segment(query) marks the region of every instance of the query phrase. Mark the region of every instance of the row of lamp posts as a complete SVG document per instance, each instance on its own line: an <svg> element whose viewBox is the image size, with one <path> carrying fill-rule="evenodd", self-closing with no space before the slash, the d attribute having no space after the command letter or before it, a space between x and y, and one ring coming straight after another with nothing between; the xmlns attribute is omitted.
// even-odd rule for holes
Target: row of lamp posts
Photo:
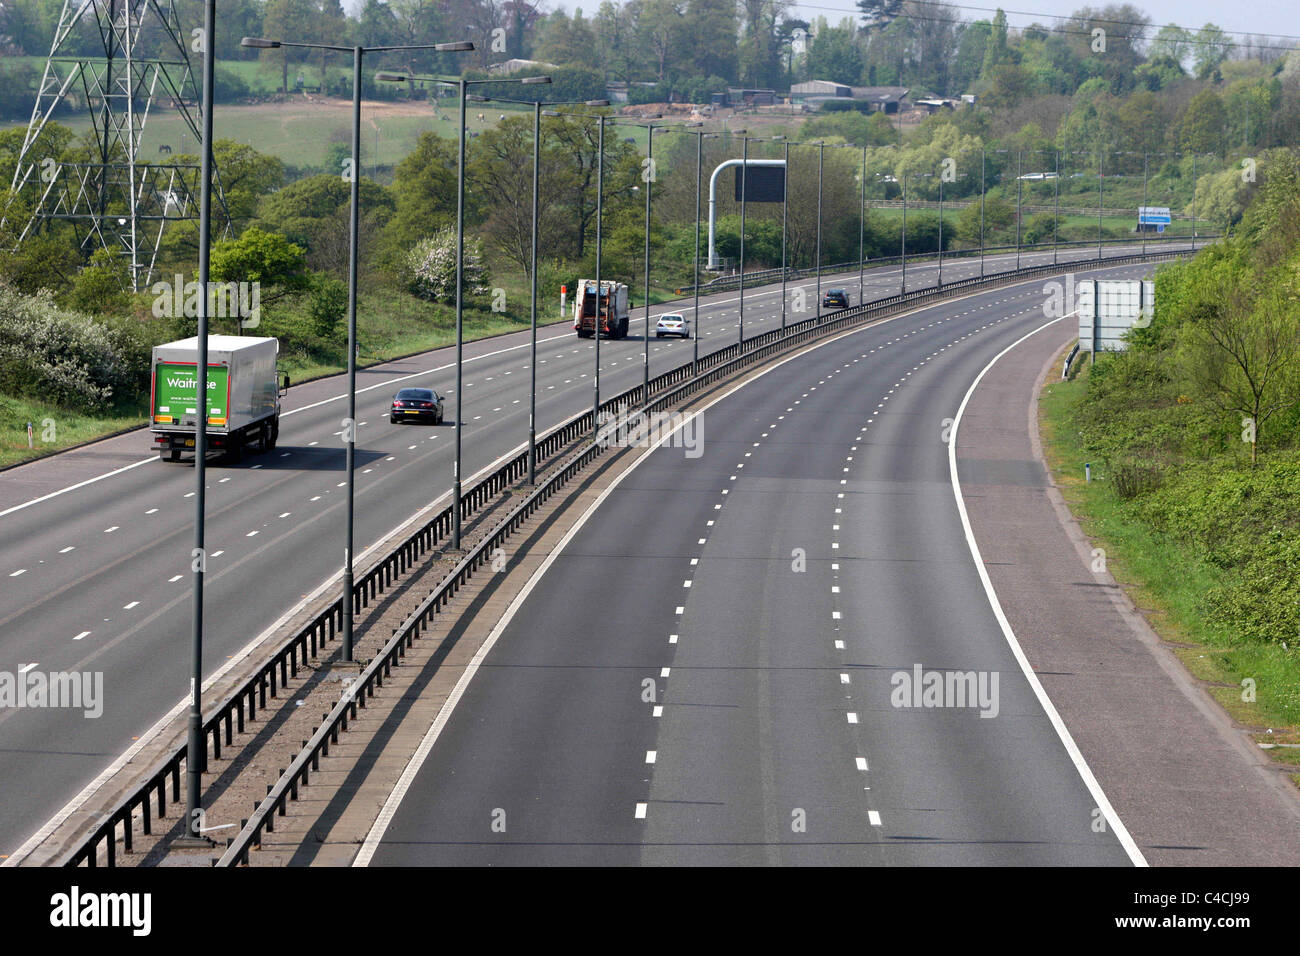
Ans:
<svg viewBox="0 0 1300 956"><path fill-rule="evenodd" d="M356 309L358 263L361 76L364 54L382 52L473 52L471 41L395 46L347 46L245 37L241 46L256 49L303 48L352 54L353 71L352 133L351 137L348 287L348 412L344 430L347 479L347 508L342 610L342 661L353 662L353 599L356 384ZM739 343L744 346L744 292L745 194L750 142L781 142L784 150L782 216L781 329L787 325L786 305L789 142L782 135L760 140L744 130L703 131L699 122L668 125L640 124L646 131L650 175L645 178L645 327L642 403L649 401L650 237L654 134L670 128L696 136L696 214L693 271L693 371L699 364L699 306L700 210L704 139L735 134L742 138L740 260L739 265ZM469 99L488 100L469 93L469 87L481 84L550 84L549 76L472 80L379 71L375 80L387 82L429 82L456 87L459 94L456 254L456 406L451 548L461 548L462 494L463 297L466 104ZM562 113L542 106L569 105L607 107L607 100L590 100L577 104L547 104L529 100L533 108L533 138L530 335L529 484L536 480L536 453L538 181L542 116L591 118L597 121L596 288L599 314L604 187L604 138L606 125L620 122L603 114ZM184 843L206 845L200 801L201 775L206 770L201 708L204 564L194 561L192 671L187 753L187 828ZM199 275L200 289L208 289L212 150L214 0L205 0L205 49L203 65ZM863 158L859 202L859 305L865 300L864 259L867 147L818 141L804 144L818 149L816 258L816 309L821 310L823 170L825 148L861 148ZM206 414L198 415L196 431L196 556L204 549ZM209 301L204 294L198 317L198 391L206 392ZM597 429L600 406L600 333L596 314L593 429ZM902 291L906 291L906 248L907 176L903 175ZM981 155L980 256L983 276L984 159ZM1017 263L1019 259L1019 219L1017 215ZM1102 213L1099 165L1099 218ZM1018 160L1018 209L1021 183ZM1055 196L1059 219L1059 184Z"/></svg>

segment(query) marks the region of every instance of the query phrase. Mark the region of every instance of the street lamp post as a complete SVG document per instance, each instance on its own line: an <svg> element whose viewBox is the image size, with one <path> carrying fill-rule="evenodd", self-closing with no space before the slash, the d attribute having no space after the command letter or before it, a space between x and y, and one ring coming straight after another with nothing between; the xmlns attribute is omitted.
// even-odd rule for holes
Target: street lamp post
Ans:
<svg viewBox="0 0 1300 956"><path fill-rule="evenodd" d="M862 163L860 181L860 201L859 258L859 306L864 305L864 244L865 222L865 191L866 169L867 147L863 146L862 151Z"/></svg>
<svg viewBox="0 0 1300 956"><path fill-rule="evenodd" d="M535 420L536 416L537 350L537 291L539 191L540 136L541 101L534 101L533 130L532 211L530 246L530 389L528 469L530 486L536 484L536 437Z"/></svg>
<svg viewBox="0 0 1300 956"><path fill-rule="evenodd" d="M939 213L938 236L938 255L937 286L942 288L943 244L943 192L944 178L941 172L939 179Z"/></svg>
<svg viewBox="0 0 1300 956"><path fill-rule="evenodd" d="M1144 163L1143 182L1143 204L1144 210L1147 205L1148 169L1148 157L1146 153L1143 154ZM1142 233L1142 254L1146 255L1146 232L1145 223L1139 222Z"/></svg>
<svg viewBox="0 0 1300 956"><path fill-rule="evenodd" d="M906 249L907 189L907 172L904 168L901 183L902 205L901 262L901 271L900 294L906 294L906 266L907 262Z"/></svg>
<svg viewBox="0 0 1300 956"><path fill-rule="evenodd" d="M986 183L986 151L982 146L981 153L981 185L980 208L980 278L984 277L985 259L985 205Z"/></svg>
<svg viewBox="0 0 1300 956"><path fill-rule="evenodd" d="M205 559L205 461L207 447L208 318L210 259L210 224L212 165L215 0L206 0L204 14L204 43L202 91L202 121L199 252L199 282L202 292L198 313L196 385L195 489L195 545L192 554L194 614L192 632L192 664L186 759L186 821L184 842L202 845L208 841L202 832L201 779L206 767L206 747L203 735L201 702L203 671L202 665L204 624L203 609Z"/></svg>
<svg viewBox="0 0 1300 956"><path fill-rule="evenodd" d="M348 324L348 409L343 431L345 445L347 481L346 534L343 575L342 616L342 662L353 662L354 557L355 444L356 440L356 312L359 236L359 210L361 79L363 56L368 52L431 50L439 52L466 52L474 50L474 43L466 41L408 46L382 46L370 47L307 43L260 38L244 37L241 46L254 49L303 48L337 52L351 52L353 60L353 85L351 155L348 176L350 186Z"/></svg>
<svg viewBox="0 0 1300 956"><path fill-rule="evenodd" d="M1016 271L1020 269L1022 206L1022 186L1023 182L1022 169L1022 151L1017 152L1017 181L1016 236Z"/></svg>
<svg viewBox="0 0 1300 956"><path fill-rule="evenodd" d="M789 142L784 140L784 171L782 209L782 251L781 304L781 328L784 333L786 327L787 315L787 240L789 175Z"/></svg>
<svg viewBox="0 0 1300 956"><path fill-rule="evenodd" d="M704 138L724 135L723 131L706 132L701 130L691 134L697 137L695 243L693 269L693 311L692 330L693 346L692 373L697 375L699 364L699 340L701 333L699 323L699 270L698 265L700 246L703 145ZM691 123L686 126L700 126L700 123Z"/></svg>
<svg viewBox="0 0 1300 956"><path fill-rule="evenodd" d="M1054 227L1053 250L1053 264L1056 265L1058 260L1059 226L1059 192L1060 176L1059 149L1054 152Z"/></svg>
<svg viewBox="0 0 1300 956"><path fill-rule="evenodd" d="M407 83L417 80L457 87L459 96L457 183L456 267L455 322L456 337L455 360L456 365L453 493L451 551L461 550L462 526L462 493L463 455L462 436L464 399L463 394L463 325L464 209L466 118L468 86L490 83L550 84L550 76L532 76L513 79L468 80L462 77L452 82L440 77L387 72L381 72L375 74L378 81Z"/></svg>
<svg viewBox="0 0 1300 956"><path fill-rule="evenodd" d="M818 171L818 200L816 230L816 301L815 305L817 318L820 318L821 302L821 267L822 263L821 252L822 226L823 180L824 157L824 141L813 144L819 148Z"/></svg>
<svg viewBox="0 0 1300 956"><path fill-rule="evenodd" d="M738 306L739 328L738 351L743 353L744 333L744 288L746 201L746 195L748 164L748 149L749 137L745 135L742 140L740 241L739 260L739 301Z"/></svg>
<svg viewBox="0 0 1300 956"><path fill-rule="evenodd" d="M1104 153L1099 151L1098 157L1099 169L1099 194L1098 217L1098 239L1097 258L1100 259L1102 255L1102 244L1103 214L1104 204L1103 200L1104 186Z"/></svg>

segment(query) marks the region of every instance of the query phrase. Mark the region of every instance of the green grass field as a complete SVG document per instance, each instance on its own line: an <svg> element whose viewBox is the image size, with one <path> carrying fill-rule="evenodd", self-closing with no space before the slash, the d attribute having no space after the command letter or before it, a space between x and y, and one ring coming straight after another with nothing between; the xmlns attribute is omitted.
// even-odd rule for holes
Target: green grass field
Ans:
<svg viewBox="0 0 1300 956"><path fill-rule="evenodd" d="M300 168L322 166L332 143L350 143L351 100L291 93L283 102L216 106L213 117L215 137L244 143ZM414 149L420 133L431 131L448 138L455 137L457 110L455 105L385 101L362 101L361 166L364 174L374 165L391 166L399 162ZM154 109L149 116L142 142L142 159L158 161L160 144L170 146L175 153L194 153L197 148L195 137L177 111ZM494 127L505 110L498 104L474 104L482 108L467 113L467 129L472 133ZM57 121L80 133L91 129L89 116L59 117ZM4 127L25 126L25 121L12 121Z"/></svg>

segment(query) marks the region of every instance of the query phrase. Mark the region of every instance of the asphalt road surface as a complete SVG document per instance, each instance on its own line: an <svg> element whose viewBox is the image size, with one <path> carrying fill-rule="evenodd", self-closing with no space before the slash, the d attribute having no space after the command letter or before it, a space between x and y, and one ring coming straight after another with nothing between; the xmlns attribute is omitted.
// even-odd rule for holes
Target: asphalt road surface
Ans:
<svg viewBox="0 0 1300 956"><path fill-rule="evenodd" d="M370 859L373 865L845 864L1126 865L1133 863L1017 663L991 608L964 535L949 472L947 431L971 382L998 352L1044 322L1042 280L948 302L843 337L775 368L702 412L700 456L666 443L626 474L534 585L478 669L418 770ZM1104 272L1110 278L1140 277L1143 267Z"/></svg>
<svg viewBox="0 0 1300 956"><path fill-rule="evenodd" d="M57 810L71 800L189 694L194 480L192 466L158 461L146 432L140 431L5 472L0 489L0 672L102 672L103 715L88 720L80 709L0 709L0 857L11 854ZM347 379L336 377L294 388L286 398L278 449L229 467L214 458L208 471L205 604L205 676L228 663L292 607L337 579L343 558L345 499L344 448L340 440ZM356 544L358 556L431 502L442 508L452 483L454 352L444 349L358 372ZM527 441L529 377L527 332L467 344L463 420L465 475L470 477ZM559 323L538 333L538 434L592 404L593 345ZM637 310L628 340L601 342L601 393L607 397L642 381L642 310ZM424 385L449 395L447 427L390 425L386 412L396 389ZM733 343L738 332L738 295L732 291L703 298L698 332L701 354ZM745 335L758 334L780 324L780 285L745 292ZM690 360L695 342L651 339L651 376ZM897 293L901 268L888 266L866 272L867 300ZM945 282L980 273L979 260L950 260L943 265ZM908 265L908 289L934 283L937 265ZM857 273L822 279L822 288L845 286L857 304ZM788 302L801 290L813 308L815 280L789 284ZM1014 268L1015 255L1000 255L984 263L989 273ZM1052 261L1049 253L1021 254L1021 266ZM1095 249L1060 250L1061 261L1095 255ZM688 301L652 308L652 316L691 307Z"/></svg>

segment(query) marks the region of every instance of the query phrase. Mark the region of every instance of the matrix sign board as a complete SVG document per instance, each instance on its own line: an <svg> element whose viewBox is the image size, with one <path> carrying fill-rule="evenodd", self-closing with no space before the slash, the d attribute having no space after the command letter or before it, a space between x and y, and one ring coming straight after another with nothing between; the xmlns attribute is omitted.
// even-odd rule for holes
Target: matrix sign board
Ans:
<svg viewBox="0 0 1300 956"><path fill-rule="evenodd" d="M766 166L750 165L747 181L743 166L736 166L734 199L739 203L742 198L742 184L745 191L744 197L745 203L764 202L780 202L784 201L785 179L785 170L783 166Z"/></svg>

